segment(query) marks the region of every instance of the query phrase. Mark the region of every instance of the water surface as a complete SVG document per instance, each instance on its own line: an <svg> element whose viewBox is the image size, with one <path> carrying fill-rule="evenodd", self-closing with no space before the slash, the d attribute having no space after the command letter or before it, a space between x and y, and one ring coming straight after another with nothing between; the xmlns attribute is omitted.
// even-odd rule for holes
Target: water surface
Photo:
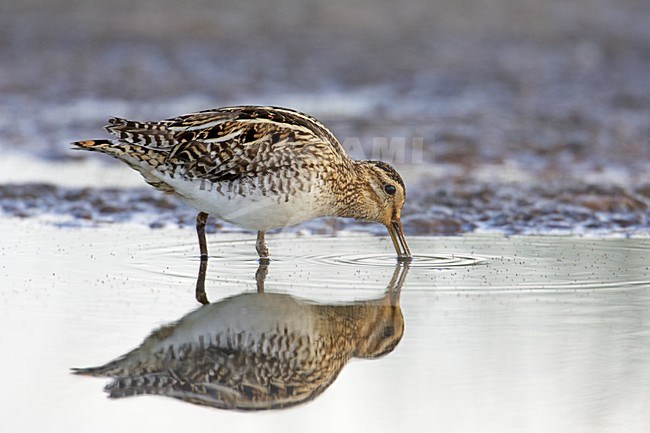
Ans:
<svg viewBox="0 0 650 433"><path fill-rule="evenodd" d="M230 431L283 431L299 428L305 431L360 430L385 431L421 431L423 425L434 431L526 431L643 432L650 420L647 410L650 401L650 242L647 238L507 237L496 235L471 235L460 237L416 237L409 239L415 258L394 303L403 317L403 334L385 355L376 359L345 358L333 380L314 397L292 407L252 413L207 407L158 395L108 399L102 389L111 380L71 375L70 368L102 365L138 347L150 333L202 308L195 298L195 284L199 267L193 230L173 229L152 230L136 225L118 224L95 228L59 228L29 220L1 220L0 310L1 343L13 356L4 357L3 368L8 373L0 403L8 431L33 431L47 424L49 431L85 431L211 429L217 424ZM267 238L274 259L265 281L264 294L316 308L345 309L345 305L371 305L384 297L396 270L389 239L367 235L328 237L281 234ZM223 305L233 299L258 295L253 236L238 234L209 235L210 258L206 272L206 294L212 305Z"/></svg>

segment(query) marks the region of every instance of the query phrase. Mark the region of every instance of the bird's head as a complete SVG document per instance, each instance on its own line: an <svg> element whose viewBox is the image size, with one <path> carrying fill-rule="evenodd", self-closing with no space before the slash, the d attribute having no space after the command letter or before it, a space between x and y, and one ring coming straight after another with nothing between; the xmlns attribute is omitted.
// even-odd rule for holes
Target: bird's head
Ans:
<svg viewBox="0 0 650 433"><path fill-rule="evenodd" d="M405 199L406 193L404 183L401 177L393 167L384 162L372 160L356 161L358 168L360 187L359 194L361 198L360 205L356 206L354 218L381 223L387 228L394 245L399 260L411 260L411 254L403 233L401 218L401 212Z"/></svg>

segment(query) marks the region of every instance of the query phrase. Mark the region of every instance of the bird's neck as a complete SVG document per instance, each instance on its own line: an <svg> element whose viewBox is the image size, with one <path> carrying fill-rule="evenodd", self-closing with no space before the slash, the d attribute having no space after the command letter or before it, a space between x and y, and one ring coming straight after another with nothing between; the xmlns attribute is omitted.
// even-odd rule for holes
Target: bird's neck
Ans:
<svg viewBox="0 0 650 433"><path fill-rule="evenodd" d="M373 216L370 211L373 207L372 202L374 195L369 188L371 176L370 170L363 161L351 161L350 169L338 178L333 184L333 188L336 212L334 216L364 220L372 220Z"/></svg>

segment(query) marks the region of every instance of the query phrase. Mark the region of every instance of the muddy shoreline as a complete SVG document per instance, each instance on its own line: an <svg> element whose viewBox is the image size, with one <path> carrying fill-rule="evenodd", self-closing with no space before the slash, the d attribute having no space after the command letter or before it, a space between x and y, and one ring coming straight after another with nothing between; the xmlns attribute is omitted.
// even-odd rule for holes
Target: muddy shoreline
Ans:
<svg viewBox="0 0 650 433"><path fill-rule="evenodd" d="M496 185L485 183L451 183L413 189L402 214L406 232L411 235L455 235L480 231L486 231L507 234L541 234L545 233L576 234L650 234L650 185L627 189L617 186L580 185L568 187L562 184L538 186ZM173 196L168 196L149 188L122 189L118 188L69 188L46 184L0 184L0 213L5 216L24 218L53 217L57 223L69 226L84 226L107 223L134 222L154 228L170 226L193 226L196 212ZM288 230L306 230L312 233L332 233L338 230L359 230L385 234L379 225L360 223L352 220L328 218L305 223ZM209 228L213 231L238 231L236 227L224 222L213 221Z"/></svg>

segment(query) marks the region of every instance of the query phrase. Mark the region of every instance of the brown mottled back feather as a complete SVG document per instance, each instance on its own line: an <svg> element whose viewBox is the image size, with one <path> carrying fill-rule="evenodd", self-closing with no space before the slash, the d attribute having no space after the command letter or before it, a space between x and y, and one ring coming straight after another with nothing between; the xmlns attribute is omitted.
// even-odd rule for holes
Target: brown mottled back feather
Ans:
<svg viewBox="0 0 650 433"><path fill-rule="evenodd" d="M95 149L125 160L124 154L141 161L139 155L145 149L158 153L155 166L157 170L177 173L189 178L205 179L214 182L225 182L268 174L289 168L293 170L312 166L323 160L335 164L347 164L349 160L339 142L322 124L312 117L292 110L276 107L239 106L204 111L157 122L138 122L112 117L105 129L119 139L114 145ZM90 148L77 141L76 146Z"/></svg>

